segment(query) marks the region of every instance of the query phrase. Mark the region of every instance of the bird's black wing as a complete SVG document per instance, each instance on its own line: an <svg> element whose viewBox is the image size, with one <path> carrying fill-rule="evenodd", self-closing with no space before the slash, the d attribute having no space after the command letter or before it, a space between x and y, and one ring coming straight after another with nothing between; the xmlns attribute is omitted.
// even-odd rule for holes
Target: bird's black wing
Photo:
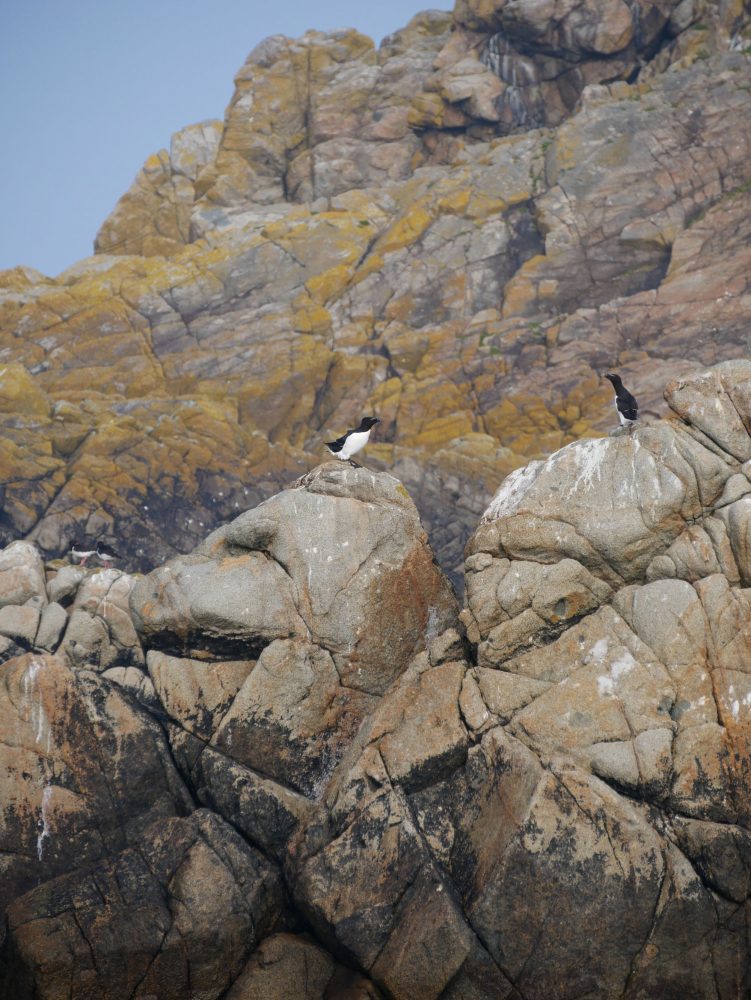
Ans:
<svg viewBox="0 0 751 1000"><path fill-rule="evenodd" d="M331 451L335 453L341 451L346 441L348 435L346 434L331 442L326 442L326 447Z"/></svg>
<svg viewBox="0 0 751 1000"><path fill-rule="evenodd" d="M617 398L617 406L618 410L626 419L634 421L638 419L638 403L634 396L624 388Z"/></svg>

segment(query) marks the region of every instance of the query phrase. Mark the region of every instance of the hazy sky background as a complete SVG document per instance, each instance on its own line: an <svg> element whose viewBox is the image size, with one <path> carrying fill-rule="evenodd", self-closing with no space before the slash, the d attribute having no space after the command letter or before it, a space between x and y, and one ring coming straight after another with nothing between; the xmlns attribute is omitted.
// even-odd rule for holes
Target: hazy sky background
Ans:
<svg viewBox="0 0 751 1000"><path fill-rule="evenodd" d="M453 9L453 0L379 0L375 3L354 3L350 0L320 0L315 4L292 0L277 3L254 0L5 0L0 0L0 105L3 143L0 163L0 270L23 263L53 276L92 251L94 236L149 154L169 145L171 135L186 125L209 118L221 118L233 92L233 77L257 43L273 33L297 37L309 28L324 30L352 26L378 41L403 25L420 9Z"/></svg>

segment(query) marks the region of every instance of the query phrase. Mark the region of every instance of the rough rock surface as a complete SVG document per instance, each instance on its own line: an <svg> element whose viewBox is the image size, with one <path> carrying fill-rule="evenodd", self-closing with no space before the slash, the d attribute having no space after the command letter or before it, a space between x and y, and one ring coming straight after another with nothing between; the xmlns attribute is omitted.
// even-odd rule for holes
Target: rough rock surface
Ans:
<svg viewBox="0 0 751 1000"><path fill-rule="evenodd" d="M183 1000L187 997L218 999L241 971L245 959L279 918L283 908L282 880L272 866L221 819L200 809L187 818L163 820L149 828L136 846L82 871L58 877L20 898L8 909L9 973L18 997L96 996L102 1000L154 996L164 1000Z"/></svg>
<svg viewBox="0 0 751 1000"><path fill-rule="evenodd" d="M671 416L607 438L575 442L505 478L466 548L466 604L460 618L445 579L434 564L413 503L394 477L328 463L212 534L195 550L135 581L107 570L82 576L47 567L71 623L82 610L98 616L109 594L138 634L141 659L103 670L94 645L91 665L33 652L4 662L0 717L12 721L1 745L0 793L5 921L0 959L2 1000L58 1000L72 996L254 1000L364 1000L384 996L406 1000L565 1000L571 996L743 1000L751 988L748 929L751 912L751 478L751 362L727 362L666 386Z"/></svg>
<svg viewBox="0 0 751 1000"><path fill-rule="evenodd" d="M139 840L142 828L158 818L184 814L193 808L191 796L175 769L164 734L155 720L133 708L117 687L105 682L89 669L71 670L61 657L26 653L1 665L0 716L4 722L0 744L0 905L4 908L15 896L44 880L97 859Z"/></svg>
<svg viewBox="0 0 751 1000"><path fill-rule="evenodd" d="M238 809L237 782L250 783L249 793L265 800L255 823L263 826L260 843L273 852L280 848L278 816L285 831L306 815L367 715L416 654L424 653L433 638L458 622L453 592L435 563L414 505L399 482L390 476L336 463L324 464L285 491L215 532L189 557L177 557L138 582L130 598L135 622L149 649L146 662L158 696L179 732L171 736L180 753L199 742L189 765L203 801L223 801L233 816Z"/></svg>
<svg viewBox="0 0 751 1000"><path fill-rule="evenodd" d="M224 121L188 126L151 159L98 233L95 255L52 280L21 266L0 276L0 535L3 542L31 536L47 557L61 555L74 537L116 534L131 570L145 570L193 547L212 529L321 461L323 442L372 410L382 417L367 460L405 481L424 518L441 564L460 580L463 546L501 476L576 439L607 430L613 415L602 371L617 366L647 411L662 412L661 387L668 378L748 353L751 148L747 126L751 11L741 0L586 0L458 0L454 13L422 13L376 48L354 30L265 40L241 67Z"/></svg>

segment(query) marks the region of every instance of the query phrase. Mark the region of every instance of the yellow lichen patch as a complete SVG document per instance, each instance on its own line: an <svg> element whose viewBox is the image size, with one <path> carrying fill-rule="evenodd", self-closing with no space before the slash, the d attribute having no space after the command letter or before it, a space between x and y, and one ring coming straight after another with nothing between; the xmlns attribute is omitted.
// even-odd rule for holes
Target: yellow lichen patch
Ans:
<svg viewBox="0 0 751 1000"><path fill-rule="evenodd" d="M394 322L408 324L415 309L415 299L410 295L403 295L398 298L390 300L385 310L386 319L390 323Z"/></svg>
<svg viewBox="0 0 751 1000"><path fill-rule="evenodd" d="M32 269L22 266L18 266L13 268L5 270L0 270L0 289L15 292L24 292L36 285L49 283L51 281L46 276Z"/></svg>
<svg viewBox="0 0 751 1000"><path fill-rule="evenodd" d="M306 289L315 303L322 305L334 298L342 292L349 282L352 274L351 268L347 265L341 264L309 279L305 284Z"/></svg>
<svg viewBox="0 0 751 1000"><path fill-rule="evenodd" d="M526 394L513 397L506 397L496 406L487 411L484 416L484 423L488 432L508 447L523 455L534 456L554 450L564 444L564 433L557 415L550 411L545 401L532 394Z"/></svg>
<svg viewBox="0 0 751 1000"><path fill-rule="evenodd" d="M439 198L437 205L439 212L446 214L464 214L472 198L472 190L467 188L462 188L451 192Z"/></svg>
<svg viewBox="0 0 751 1000"><path fill-rule="evenodd" d="M376 246L378 251L383 254L409 246L416 242L433 221L433 215L424 205L417 203L408 210L379 240Z"/></svg>
<svg viewBox="0 0 751 1000"><path fill-rule="evenodd" d="M421 129L433 127L438 128L443 127L447 106L438 93L423 92L415 95L408 113L408 123L411 128Z"/></svg>
<svg viewBox="0 0 751 1000"><path fill-rule="evenodd" d="M384 263L384 258L378 253L371 253L358 268L354 275L352 280L354 284L358 283L373 273L377 273L382 270Z"/></svg>
<svg viewBox="0 0 751 1000"><path fill-rule="evenodd" d="M403 380L397 377L392 377L385 380L375 388L370 397L371 404L375 412L386 426L396 420L399 411L402 392Z"/></svg>
<svg viewBox="0 0 751 1000"><path fill-rule="evenodd" d="M388 363L381 356L362 354L355 355L335 354L333 358L323 383L317 392L312 424L340 434L346 426L353 426L363 414L373 409L371 393L383 378Z"/></svg>
<svg viewBox="0 0 751 1000"><path fill-rule="evenodd" d="M320 334L328 332L331 328L332 323L330 313L323 307L312 303L308 308L299 309L295 314L293 320L293 326L296 331L302 333L315 333Z"/></svg>
<svg viewBox="0 0 751 1000"><path fill-rule="evenodd" d="M472 418L465 412L459 413L450 413L425 422L419 434L407 436L405 443L421 448L430 453L437 450L455 438L473 431Z"/></svg>
<svg viewBox="0 0 751 1000"><path fill-rule="evenodd" d="M281 440L300 448L308 435L308 420L315 404L317 390L324 384L331 359L330 352L312 337L297 337L292 355L288 357L285 365L266 369L263 380L246 384L237 392L241 423L263 431L274 441Z"/></svg>
<svg viewBox="0 0 751 1000"><path fill-rule="evenodd" d="M415 331L399 324L391 324L383 337L383 341L389 353L393 366L400 372L415 372L421 363L429 345L428 335L419 331Z"/></svg>
<svg viewBox="0 0 751 1000"><path fill-rule="evenodd" d="M506 210L508 206L507 202L501 198L493 197L487 195L482 192L478 192L473 194L469 202L466 213L468 217L478 221L486 219L500 214Z"/></svg>
<svg viewBox="0 0 751 1000"><path fill-rule="evenodd" d="M566 122L558 129L552 146L548 153L548 163L551 176L551 180L556 179L561 171L572 169L577 163L581 157L582 137L576 123Z"/></svg>
<svg viewBox="0 0 751 1000"><path fill-rule="evenodd" d="M50 402L47 396L28 372L21 364L0 365L0 413L15 413L47 417L50 411Z"/></svg>
<svg viewBox="0 0 751 1000"><path fill-rule="evenodd" d="M163 171L165 168L165 161L168 162L169 156L166 150L160 150L159 152L151 154L147 157L143 167L144 172L148 174Z"/></svg>

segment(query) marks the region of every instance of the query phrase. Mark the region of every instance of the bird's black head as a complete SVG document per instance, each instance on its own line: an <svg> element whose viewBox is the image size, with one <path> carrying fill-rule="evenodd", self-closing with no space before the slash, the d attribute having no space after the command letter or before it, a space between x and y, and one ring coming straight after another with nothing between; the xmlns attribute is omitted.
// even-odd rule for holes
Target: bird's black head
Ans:
<svg viewBox="0 0 751 1000"><path fill-rule="evenodd" d="M361 431L368 430L373 427L376 423L380 422L379 418L368 416L361 419L360 427L357 429Z"/></svg>
<svg viewBox="0 0 751 1000"><path fill-rule="evenodd" d="M607 373L603 376L610 381L613 386L616 390L622 387L622 382L621 378L618 374L612 373Z"/></svg>

